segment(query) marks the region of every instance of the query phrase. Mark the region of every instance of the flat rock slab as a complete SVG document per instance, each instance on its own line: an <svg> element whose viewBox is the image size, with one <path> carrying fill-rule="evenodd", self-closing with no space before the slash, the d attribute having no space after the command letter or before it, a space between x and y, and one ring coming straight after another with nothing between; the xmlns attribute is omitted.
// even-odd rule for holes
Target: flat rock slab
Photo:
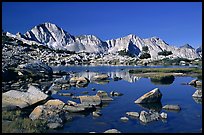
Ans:
<svg viewBox="0 0 204 135"><path fill-rule="evenodd" d="M101 105L101 98L100 97L96 95L97 96L79 96L81 104L86 105L92 105L96 106Z"/></svg>
<svg viewBox="0 0 204 135"><path fill-rule="evenodd" d="M23 108L31 105L46 99L49 96L40 91L40 89L31 85L30 85L27 91L28 92L22 92L14 90L11 90L2 94L2 108L7 109L11 109L11 110L16 108L17 107Z"/></svg>

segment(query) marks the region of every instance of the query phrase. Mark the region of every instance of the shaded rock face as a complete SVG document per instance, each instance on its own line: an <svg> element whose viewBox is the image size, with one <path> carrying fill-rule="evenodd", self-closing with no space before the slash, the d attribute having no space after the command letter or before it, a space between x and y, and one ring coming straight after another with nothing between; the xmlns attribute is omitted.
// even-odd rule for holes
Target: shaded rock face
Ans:
<svg viewBox="0 0 204 135"><path fill-rule="evenodd" d="M163 109L168 110L176 111L180 111L181 109L179 105L166 105L162 107Z"/></svg>
<svg viewBox="0 0 204 135"><path fill-rule="evenodd" d="M192 96L195 98L202 98L202 90L196 90L194 94Z"/></svg>
<svg viewBox="0 0 204 135"><path fill-rule="evenodd" d="M38 88L31 85L30 85L27 91L28 92L22 92L14 90L11 90L7 92L3 93L2 98L2 108L7 109L15 109L17 107L23 108L31 105L44 100L49 96L47 95L42 92Z"/></svg>
<svg viewBox="0 0 204 135"><path fill-rule="evenodd" d="M22 74L26 76L39 77L44 77L48 76L48 77L52 76L53 72L51 67L50 67L46 64L40 61L33 61L33 62L25 64L18 65L17 70L18 71Z"/></svg>
<svg viewBox="0 0 204 135"><path fill-rule="evenodd" d="M158 88L156 88L151 91L145 94L136 100L135 103L140 103L138 104L147 103L151 103L160 102L162 97L162 94Z"/></svg>
<svg viewBox="0 0 204 135"><path fill-rule="evenodd" d="M5 68L3 69L2 70L2 81L8 82L9 81L13 80L17 80L18 78L17 79L18 73L13 70Z"/></svg>

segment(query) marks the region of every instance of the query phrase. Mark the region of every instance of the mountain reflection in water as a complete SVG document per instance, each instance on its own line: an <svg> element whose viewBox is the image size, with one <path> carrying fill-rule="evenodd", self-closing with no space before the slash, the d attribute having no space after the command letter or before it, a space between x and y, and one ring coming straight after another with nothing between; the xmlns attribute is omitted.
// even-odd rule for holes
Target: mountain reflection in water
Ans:
<svg viewBox="0 0 204 135"><path fill-rule="evenodd" d="M116 71L114 72L107 72L106 74L112 79L116 78L114 77L122 78L122 79L131 83L135 82L141 78L142 77L138 77L129 73L130 72ZM91 79L91 78L97 75L98 75L102 74L98 72L77 72L79 73L74 73L74 76L79 77L85 77L89 79L90 81ZM98 83L100 84L104 84L103 83L105 84L109 82L107 81L98 81L102 83Z"/></svg>

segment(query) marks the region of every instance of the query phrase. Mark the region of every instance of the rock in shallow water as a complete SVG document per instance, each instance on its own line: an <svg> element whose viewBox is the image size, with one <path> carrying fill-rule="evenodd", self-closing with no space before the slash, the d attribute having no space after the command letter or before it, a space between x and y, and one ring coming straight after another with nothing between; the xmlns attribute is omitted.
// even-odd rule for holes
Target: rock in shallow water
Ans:
<svg viewBox="0 0 204 135"><path fill-rule="evenodd" d="M139 117L139 113L137 112L126 112L127 115L133 117L138 118Z"/></svg>
<svg viewBox="0 0 204 135"><path fill-rule="evenodd" d="M123 94L118 92L112 91L110 93L111 96L122 96Z"/></svg>
<svg viewBox="0 0 204 135"><path fill-rule="evenodd" d="M158 114L160 113L156 112L149 113L145 111L141 111L139 119L144 123L148 123L156 120L159 120L160 115Z"/></svg>
<svg viewBox="0 0 204 135"><path fill-rule="evenodd" d="M122 133L116 129L108 129L110 130L107 130L103 133Z"/></svg>
<svg viewBox="0 0 204 135"><path fill-rule="evenodd" d="M96 92L98 93L96 95L100 97L102 101L112 101L113 99L108 96L107 92L100 90Z"/></svg>
<svg viewBox="0 0 204 135"><path fill-rule="evenodd" d="M160 115L161 118L163 119L167 119L167 113L162 112Z"/></svg>
<svg viewBox="0 0 204 135"><path fill-rule="evenodd" d="M171 110L180 111L181 109L179 105L166 105L162 107L163 109L167 110Z"/></svg>
<svg viewBox="0 0 204 135"><path fill-rule="evenodd" d="M83 87L88 85L89 81L87 78L83 77L73 77L69 80L71 85L77 85L79 87Z"/></svg>
<svg viewBox="0 0 204 135"><path fill-rule="evenodd" d="M135 101L135 103L140 103L138 104L145 103L151 103L160 102L162 97L162 93L160 92L159 88L156 88L147 93L142 96Z"/></svg>
<svg viewBox="0 0 204 135"><path fill-rule="evenodd" d="M202 86L202 82L197 80L198 79L195 79L193 80L187 84L192 85L196 87L197 86Z"/></svg>
<svg viewBox="0 0 204 135"><path fill-rule="evenodd" d="M102 115L102 113L98 111L95 111L92 113L94 117L98 117Z"/></svg>
<svg viewBox="0 0 204 135"><path fill-rule="evenodd" d="M130 119L126 117L121 117L120 120L126 122Z"/></svg>
<svg viewBox="0 0 204 135"><path fill-rule="evenodd" d="M100 74L102 75L97 75L91 78L93 79L90 80L97 81L106 80L110 77L109 76L105 74Z"/></svg>
<svg viewBox="0 0 204 135"><path fill-rule="evenodd" d="M81 103L85 105L92 105L96 106L101 105L101 98L100 97L96 95L97 96L79 96L80 100Z"/></svg>
<svg viewBox="0 0 204 135"><path fill-rule="evenodd" d="M195 98L202 98L202 90L196 90L194 94L192 96Z"/></svg>

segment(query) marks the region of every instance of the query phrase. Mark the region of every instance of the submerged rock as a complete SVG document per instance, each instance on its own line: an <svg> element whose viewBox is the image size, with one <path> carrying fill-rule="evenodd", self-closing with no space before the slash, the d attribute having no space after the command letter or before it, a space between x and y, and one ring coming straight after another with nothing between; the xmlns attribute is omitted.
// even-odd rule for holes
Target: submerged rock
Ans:
<svg viewBox="0 0 204 135"><path fill-rule="evenodd" d="M171 110L180 111L181 109L179 105L166 105L162 107L163 109L167 110Z"/></svg>
<svg viewBox="0 0 204 135"><path fill-rule="evenodd" d="M135 103L141 104L144 103L151 103L160 102L162 97L162 93L160 92L159 88L156 88L147 93L142 96L135 101Z"/></svg>
<svg viewBox="0 0 204 135"><path fill-rule="evenodd" d="M57 93L61 96L72 96L74 94L70 93Z"/></svg>

